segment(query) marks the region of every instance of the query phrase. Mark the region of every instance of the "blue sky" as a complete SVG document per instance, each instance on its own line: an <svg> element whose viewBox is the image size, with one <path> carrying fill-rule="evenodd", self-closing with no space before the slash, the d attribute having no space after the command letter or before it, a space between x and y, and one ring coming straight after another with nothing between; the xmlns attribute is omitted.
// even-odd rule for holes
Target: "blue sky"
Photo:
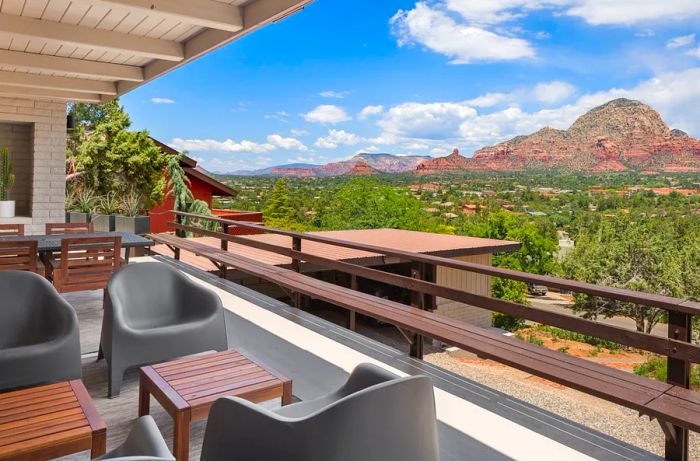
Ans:
<svg viewBox="0 0 700 461"><path fill-rule="evenodd" d="M122 99L137 128L148 128L155 137L188 152L211 171L229 171L295 162L324 163L349 157L360 151L442 156L456 146L467 156L480 147L534 131L546 125L564 129L587 110L617 96L639 99L655 107L669 124L700 138L700 0L432 0L423 2L391 0L317 0L302 11L278 23L266 27L127 94Z"/></svg>

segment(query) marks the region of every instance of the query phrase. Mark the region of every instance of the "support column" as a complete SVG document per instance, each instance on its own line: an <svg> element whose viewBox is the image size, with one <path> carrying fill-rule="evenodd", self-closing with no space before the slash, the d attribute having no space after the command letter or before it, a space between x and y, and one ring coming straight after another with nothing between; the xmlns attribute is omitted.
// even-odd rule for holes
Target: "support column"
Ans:
<svg viewBox="0 0 700 461"><path fill-rule="evenodd" d="M412 333L412 343L409 352L410 356L416 358L423 359L424 340L423 336L417 333ZM425 299L424 295L417 291L411 290L411 306L417 308L424 309ZM423 279L423 275L424 268L422 263L412 262L410 273L411 278L419 279Z"/></svg>
<svg viewBox="0 0 700 461"><path fill-rule="evenodd" d="M688 430L674 425L673 430L671 435L675 435L675 438L667 436L665 447L665 459L669 461L689 461L688 448ZM691 342L692 329L692 316L687 314L675 312L669 312L668 323L668 337L677 340L687 342ZM669 357L667 369L667 382L672 385L682 387L686 389L690 387L690 362L685 360Z"/></svg>
<svg viewBox="0 0 700 461"><path fill-rule="evenodd" d="M301 293L297 292L292 292L292 303L293 307L300 308L301 306ZM297 237L293 237L292 242L292 250L299 252L301 251L301 238ZM301 262L298 257L294 256L292 259L292 270L296 272L300 272L300 264Z"/></svg>

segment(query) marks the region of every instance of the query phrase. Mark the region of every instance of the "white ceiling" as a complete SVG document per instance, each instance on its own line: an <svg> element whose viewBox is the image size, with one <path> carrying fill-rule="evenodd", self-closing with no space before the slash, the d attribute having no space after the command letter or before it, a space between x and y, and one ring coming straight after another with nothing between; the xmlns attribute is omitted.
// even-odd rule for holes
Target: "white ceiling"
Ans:
<svg viewBox="0 0 700 461"><path fill-rule="evenodd" d="M301 9L313 0L0 0L0 95L96 102L109 100L266 24L283 18Z"/></svg>

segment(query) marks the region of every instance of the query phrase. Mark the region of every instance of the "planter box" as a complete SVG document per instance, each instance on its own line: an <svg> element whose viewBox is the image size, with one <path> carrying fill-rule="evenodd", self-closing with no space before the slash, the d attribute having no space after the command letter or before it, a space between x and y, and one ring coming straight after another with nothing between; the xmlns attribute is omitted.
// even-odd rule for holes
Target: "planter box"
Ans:
<svg viewBox="0 0 700 461"><path fill-rule="evenodd" d="M118 215L115 218L115 231L130 232L136 234L146 234L150 232L150 216L142 216L130 217Z"/></svg>
<svg viewBox="0 0 700 461"><path fill-rule="evenodd" d="M96 214L91 216L91 221L93 224L95 232L110 232L115 231L116 215L110 215Z"/></svg>
<svg viewBox="0 0 700 461"><path fill-rule="evenodd" d="M65 222L74 223L80 223L91 222L91 213L74 212L72 211L67 213L68 218Z"/></svg>
<svg viewBox="0 0 700 461"><path fill-rule="evenodd" d="M0 201L0 218L13 218L15 215L15 200L7 200L5 201Z"/></svg>

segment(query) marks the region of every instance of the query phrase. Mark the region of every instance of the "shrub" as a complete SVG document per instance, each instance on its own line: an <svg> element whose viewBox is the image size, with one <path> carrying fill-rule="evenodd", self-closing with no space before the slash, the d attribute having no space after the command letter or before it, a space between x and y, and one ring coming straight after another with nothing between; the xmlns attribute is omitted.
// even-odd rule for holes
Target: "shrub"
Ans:
<svg viewBox="0 0 700 461"><path fill-rule="evenodd" d="M538 330L549 333L552 337L564 340L568 340L590 344L597 347L599 353L601 348L604 348L610 350L622 350L623 346L618 343L611 341L594 337L579 333L555 327L542 325L537 327Z"/></svg>
<svg viewBox="0 0 700 461"><path fill-rule="evenodd" d="M649 357L644 363L636 365L634 368L634 373L638 375L652 378L659 381L666 381L667 377L667 362L666 358L658 357ZM694 364L691 368L690 380L692 388L700 388L700 366Z"/></svg>
<svg viewBox="0 0 700 461"><path fill-rule="evenodd" d="M492 312L492 325L497 328L501 328L511 332L517 331L525 326L525 320L505 314L497 312Z"/></svg>

